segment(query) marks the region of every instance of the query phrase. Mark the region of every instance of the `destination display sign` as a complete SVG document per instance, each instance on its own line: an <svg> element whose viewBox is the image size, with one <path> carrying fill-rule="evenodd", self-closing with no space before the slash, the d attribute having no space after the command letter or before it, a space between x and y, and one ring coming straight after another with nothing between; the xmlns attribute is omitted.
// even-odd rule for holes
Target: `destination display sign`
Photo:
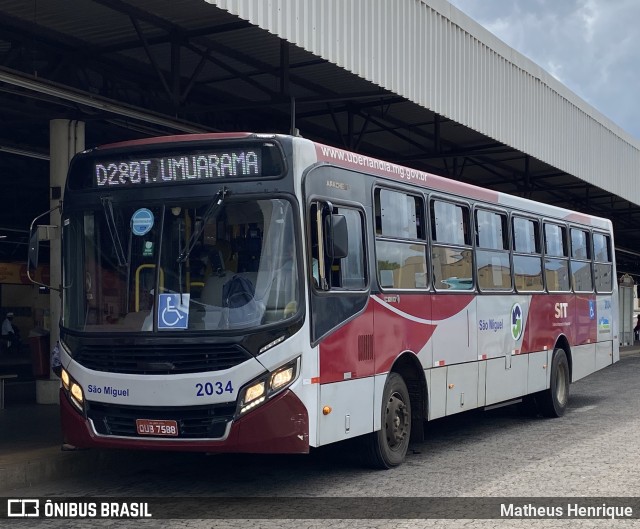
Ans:
<svg viewBox="0 0 640 529"><path fill-rule="evenodd" d="M258 148L228 148L228 149L158 157L148 157L136 159L110 160L93 164L94 186L100 188L131 187L153 184L179 184L193 182L204 182L216 180L262 176L262 150Z"/></svg>

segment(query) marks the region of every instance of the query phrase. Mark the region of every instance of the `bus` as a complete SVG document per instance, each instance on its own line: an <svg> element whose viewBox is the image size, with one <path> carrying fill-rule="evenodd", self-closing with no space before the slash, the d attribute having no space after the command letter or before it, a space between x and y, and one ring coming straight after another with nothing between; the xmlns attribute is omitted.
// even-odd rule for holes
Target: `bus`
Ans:
<svg viewBox="0 0 640 529"><path fill-rule="evenodd" d="M62 425L65 443L77 447L198 451L210 453L308 453L312 448L352 439L373 467L390 468L403 462L410 442L423 441L425 422L470 410L524 401L528 408L547 417L561 417L567 408L570 384L619 360L617 286L611 221L467 184L294 136L251 133L215 133L136 140L99 147L75 155L70 165L61 212L62 272L60 336Z"/></svg>

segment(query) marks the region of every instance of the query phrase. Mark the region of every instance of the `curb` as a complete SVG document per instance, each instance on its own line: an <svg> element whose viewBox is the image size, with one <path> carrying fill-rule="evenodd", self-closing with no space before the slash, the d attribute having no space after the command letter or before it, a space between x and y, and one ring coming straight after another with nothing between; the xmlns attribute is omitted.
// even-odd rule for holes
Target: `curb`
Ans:
<svg viewBox="0 0 640 529"><path fill-rule="evenodd" d="M103 475L115 473L120 468L134 469L142 464L149 464L148 458L138 453L118 450L77 450L63 451L60 445L21 452L18 457L21 461L5 463L0 466L0 495L6 495L12 490L36 486L42 483L77 476L81 476L97 472Z"/></svg>

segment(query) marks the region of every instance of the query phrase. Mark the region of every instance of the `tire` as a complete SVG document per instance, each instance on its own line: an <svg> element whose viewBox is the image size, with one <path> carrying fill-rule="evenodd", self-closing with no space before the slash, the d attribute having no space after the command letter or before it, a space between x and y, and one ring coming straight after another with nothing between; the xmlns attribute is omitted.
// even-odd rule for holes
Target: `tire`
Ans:
<svg viewBox="0 0 640 529"><path fill-rule="evenodd" d="M381 429L366 436L365 441L365 454L366 462L375 469L388 469L400 465L404 460L409 444L411 429L411 404L406 384L400 375L392 372L387 378L384 389L381 410Z"/></svg>
<svg viewBox="0 0 640 529"><path fill-rule="evenodd" d="M570 377L569 366L566 354L563 349L556 349L552 359L550 385L549 389L539 394L536 399L540 413L544 416L553 418L563 416L567 408L569 397Z"/></svg>

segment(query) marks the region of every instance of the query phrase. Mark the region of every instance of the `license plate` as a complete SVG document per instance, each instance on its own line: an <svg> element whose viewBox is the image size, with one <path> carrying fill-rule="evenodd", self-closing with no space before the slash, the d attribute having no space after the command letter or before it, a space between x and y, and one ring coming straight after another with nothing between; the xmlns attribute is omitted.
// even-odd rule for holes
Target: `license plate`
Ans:
<svg viewBox="0 0 640 529"><path fill-rule="evenodd" d="M178 436L178 428L177 421L173 420L160 420L138 419L136 421L137 434L141 435L158 436Z"/></svg>

